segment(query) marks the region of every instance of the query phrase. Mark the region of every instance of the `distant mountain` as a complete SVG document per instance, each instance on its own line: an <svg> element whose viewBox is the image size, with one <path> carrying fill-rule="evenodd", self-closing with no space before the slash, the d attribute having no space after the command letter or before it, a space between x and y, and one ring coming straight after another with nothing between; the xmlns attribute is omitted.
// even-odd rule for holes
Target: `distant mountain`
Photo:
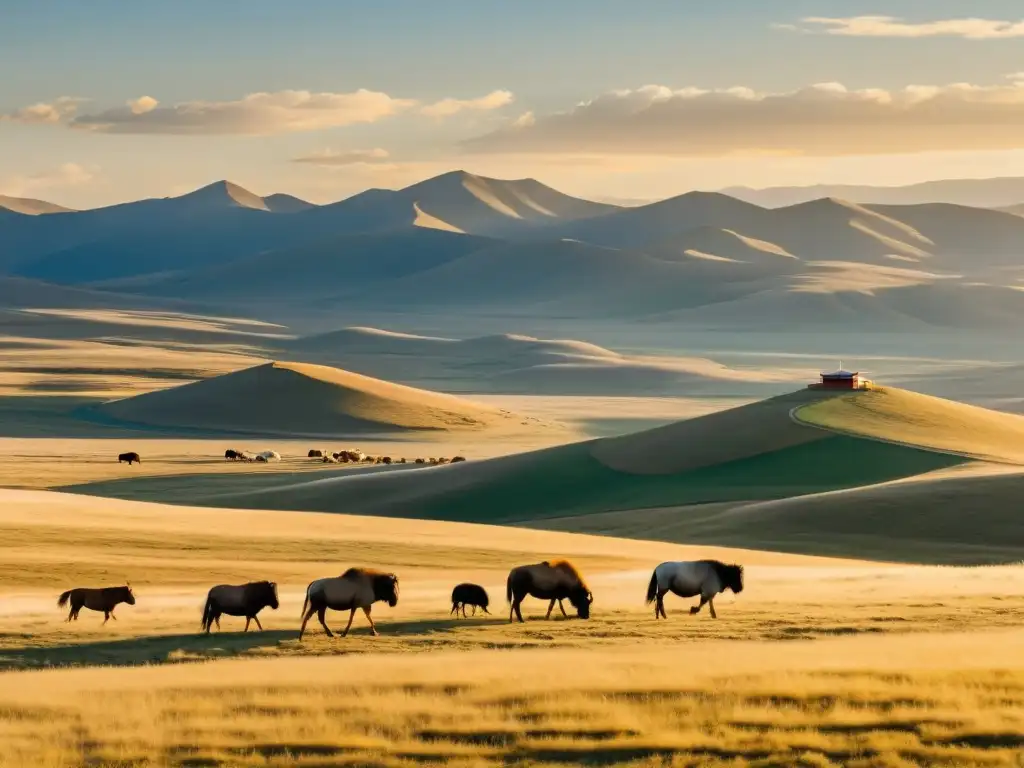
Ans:
<svg viewBox="0 0 1024 768"><path fill-rule="evenodd" d="M15 213L32 216L55 213L69 212L73 210L56 204L36 199L12 197L0 195L0 211L9 211Z"/></svg>
<svg viewBox="0 0 1024 768"><path fill-rule="evenodd" d="M317 207L316 205L307 201L291 195L278 193L262 198L267 209L275 213L295 213Z"/></svg>
<svg viewBox="0 0 1024 768"><path fill-rule="evenodd" d="M758 189L746 187L732 187L721 190L724 194L769 208L788 206L825 197L840 198L860 203L895 205L910 205L928 203L948 203L975 207L998 208L1024 203L1024 176L986 179L961 179L930 181L911 185L893 187L862 185L817 185L798 187L777 187Z"/></svg>

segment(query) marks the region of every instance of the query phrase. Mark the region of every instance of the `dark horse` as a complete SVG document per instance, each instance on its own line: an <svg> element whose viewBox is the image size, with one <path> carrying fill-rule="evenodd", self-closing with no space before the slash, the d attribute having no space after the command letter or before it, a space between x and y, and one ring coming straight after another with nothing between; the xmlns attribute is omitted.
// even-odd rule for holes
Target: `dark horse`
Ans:
<svg viewBox="0 0 1024 768"><path fill-rule="evenodd" d="M576 609L579 617L587 620L590 616L590 606L593 601L593 595L583 578L573 564L566 560L543 561L537 564L515 567L509 574L507 581L506 596L511 605L509 621L513 621L513 614L523 623L520 605L527 595L550 601L545 619L549 618L556 602L558 602L564 616L567 616L561 603L562 599L568 599Z"/></svg>
<svg viewBox="0 0 1024 768"><path fill-rule="evenodd" d="M263 630L257 615L265 606L275 610L279 607L276 582L261 581L239 585L218 585L209 590L202 617L201 627L208 635L214 622L220 631L220 615L246 616L245 627L243 631L247 632L251 621L255 621L258 629Z"/></svg>
<svg viewBox="0 0 1024 768"><path fill-rule="evenodd" d="M67 621L77 620L80 610L84 607L99 612L104 612L104 626L110 618L116 618L113 613L115 607L122 602L133 606L137 602L130 586L127 582L125 586L98 588L77 588L66 591L59 596L58 607L65 608L70 601L70 610Z"/></svg>
<svg viewBox="0 0 1024 768"><path fill-rule="evenodd" d="M141 458L137 452L128 452L126 453L119 454L118 459L118 463L127 462L130 466L133 462L136 463L141 463Z"/></svg>
<svg viewBox="0 0 1024 768"><path fill-rule="evenodd" d="M488 615L489 596L482 586L470 583L462 583L453 588L451 597L452 607L450 614L458 615L460 607L462 617L466 618L466 605L473 605L473 616L478 606Z"/></svg>
<svg viewBox="0 0 1024 768"><path fill-rule="evenodd" d="M366 568L350 568L341 576L318 579L308 585L303 607L303 613L299 636L301 641L308 621L315 612L328 637L334 637L325 620L326 610L350 610L350 617L342 636L346 636L352 624L357 609L362 609L370 624L372 635L378 635L371 616L372 603L382 601L395 608L398 601L398 577L392 573L386 573Z"/></svg>

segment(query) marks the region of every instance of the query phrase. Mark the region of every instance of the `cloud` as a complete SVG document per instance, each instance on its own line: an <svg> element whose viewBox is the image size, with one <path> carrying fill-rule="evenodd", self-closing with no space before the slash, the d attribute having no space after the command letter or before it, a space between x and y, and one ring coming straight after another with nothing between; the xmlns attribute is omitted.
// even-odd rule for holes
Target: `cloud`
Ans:
<svg viewBox="0 0 1024 768"><path fill-rule="evenodd" d="M720 90L676 89L655 85L607 93L563 112L521 118L499 130L462 142L463 150L479 153L535 153L656 155L680 157L717 157L733 155L787 155L832 156L955 150L994 150L1024 148L1024 80L987 86L959 83L942 86L909 86L900 90L869 89L851 90L838 83L823 83L784 93L760 93L743 87Z"/></svg>
<svg viewBox="0 0 1024 768"><path fill-rule="evenodd" d="M134 134L221 135L267 135L314 131L379 121L416 106L415 100L393 98L385 93L362 89L349 93L314 93L307 91L282 91L271 93L255 93L234 101L193 101L164 106L148 95L127 102L125 106L75 117L70 122L71 127L105 133Z"/></svg>
<svg viewBox="0 0 1024 768"><path fill-rule="evenodd" d="M71 117L76 113L79 104L86 100L81 98L64 96L58 98L51 102L42 102L24 107L7 114L0 114L0 122L15 122L31 124L54 124L63 122Z"/></svg>
<svg viewBox="0 0 1024 768"><path fill-rule="evenodd" d="M808 26L801 27L793 24L775 24L773 28L804 32L816 32L831 35L862 37L915 38L934 37L959 37L973 40L1002 39L1024 37L1024 20L1014 21L973 18L946 19L914 23L892 16L860 16L842 18L820 17L809 17L801 19L801 23Z"/></svg>
<svg viewBox="0 0 1024 768"><path fill-rule="evenodd" d="M381 148L360 149L340 151L329 149L322 150L305 155L293 158L291 162L327 166L347 166L359 164L380 164L386 162L390 156L389 152Z"/></svg>
<svg viewBox="0 0 1024 768"><path fill-rule="evenodd" d="M33 174L12 176L0 179L0 193L15 196L21 196L30 195L45 190L50 189L84 185L94 180L98 171L97 167L88 167L77 163L69 162L53 168Z"/></svg>
<svg viewBox="0 0 1024 768"><path fill-rule="evenodd" d="M420 111L424 116L440 118L449 117L464 111L488 111L501 108L513 102L515 96L508 90L496 90L486 95L475 99L462 100L451 98L447 98L422 107Z"/></svg>

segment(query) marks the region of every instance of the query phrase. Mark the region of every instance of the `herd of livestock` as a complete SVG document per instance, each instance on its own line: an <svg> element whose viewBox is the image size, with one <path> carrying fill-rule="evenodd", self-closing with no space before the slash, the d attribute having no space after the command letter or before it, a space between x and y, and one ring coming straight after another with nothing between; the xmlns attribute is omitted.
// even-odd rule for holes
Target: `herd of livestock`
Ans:
<svg viewBox="0 0 1024 768"><path fill-rule="evenodd" d="M300 641L314 613L328 637L335 637L326 623L326 610L349 611L348 623L341 636L348 634L358 609L367 617L373 635L378 635L371 614L373 604L381 601L395 608L399 597L399 582L397 574L353 566L339 576L317 579L308 585L301 614ZM523 622L521 604L527 596L549 601L545 619L549 619L556 603L564 616L568 617L562 601L568 600L581 620L590 618L594 596L578 569L569 560L553 560L512 568L506 582L506 598L510 606L509 621ZM646 591L646 604L655 603L655 618L667 618L663 598L669 593L685 598L700 597L700 603L690 608L690 614L696 614L707 604L713 618L717 618L713 598L727 589L738 595L743 589L743 566L712 560L664 562L654 569ZM221 615L245 617L245 632L253 621L262 630L258 615L264 608L278 609L279 605L276 582L260 581L239 585L218 585L209 590L202 614L201 629L208 634L215 623L219 631ZM137 600L130 584L115 587L70 589L59 596L58 607L69 607L68 621L77 620L82 607L104 613L104 624L114 616L114 608L122 602L133 606ZM489 596L481 585L463 583L453 588L451 614L466 616L466 605L488 612Z"/></svg>
<svg viewBox="0 0 1024 768"><path fill-rule="evenodd" d="M411 463L421 465L441 465L466 461L465 456L418 458L410 461L405 458L394 458L390 456L374 456L358 450L346 450L331 452L318 449L310 449L306 457L319 459L326 464L337 464L358 463L391 465ZM277 451L269 450L256 453L244 450L226 449L223 459L231 461L267 463L281 461L281 456ZM134 463L141 463L141 456L136 452L127 452L118 455L118 463L126 462L130 466Z"/></svg>

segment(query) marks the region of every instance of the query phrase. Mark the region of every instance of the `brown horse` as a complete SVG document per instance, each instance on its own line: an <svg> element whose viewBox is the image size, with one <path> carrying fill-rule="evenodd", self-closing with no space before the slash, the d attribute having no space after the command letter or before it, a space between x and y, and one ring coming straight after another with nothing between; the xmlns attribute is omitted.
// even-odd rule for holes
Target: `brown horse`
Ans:
<svg viewBox="0 0 1024 768"><path fill-rule="evenodd" d="M99 588L77 588L66 591L59 596L58 607L63 608L70 604L70 610L67 621L77 620L80 610L84 607L97 612L104 612L104 626L110 618L117 619L113 612L115 607L122 602L131 605L135 605L136 600L129 583L124 586Z"/></svg>
<svg viewBox="0 0 1024 768"><path fill-rule="evenodd" d="M129 452L125 453L119 454L118 459L118 463L127 462L130 467L132 463L141 463L141 458L137 452Z"/></svg>
<svg viewBox="0 0 1024 768"><path fill-rule="evenodd" d="M300 628L299 639L303 636L308 621L315 612L328 637L334 636L325 621L326 610L350 610L350 617L342 636L347 636L357 608L362 609L370 624L372 635L378 635L371 616L371 607L374 602L383 601L393 608L398 603L398 577L394 574L363 568L349 568L342 576L319 579L309 584L304 602L302 623Z"/></svg>
<svg viewBox="0 0 1024 768"><path fill-rule="evenodd" d="M246 616L244 632L248 631L250 623L254 620L259 630L263 630L257 615L265 606L275 610L279 607L276 582L261 581L242 585L218 585L209 590L203 613L201 628L209 635L213 623L220 631L220 615Z"/></svg>
<svg viewBox="0 0 1024 768"><path fill-rule="evenodd" d="M581 619L589 619L593 595L582 576L572 563L566 560L556 560L516 567L509 573L506 590L507 598L511 605L509 621L513 621L513 614L523 623L520 605L527 595L550 601L545 619L549 619L557 600L564 617L566 613L561 601L567 598L573 605Z"/></svg>

